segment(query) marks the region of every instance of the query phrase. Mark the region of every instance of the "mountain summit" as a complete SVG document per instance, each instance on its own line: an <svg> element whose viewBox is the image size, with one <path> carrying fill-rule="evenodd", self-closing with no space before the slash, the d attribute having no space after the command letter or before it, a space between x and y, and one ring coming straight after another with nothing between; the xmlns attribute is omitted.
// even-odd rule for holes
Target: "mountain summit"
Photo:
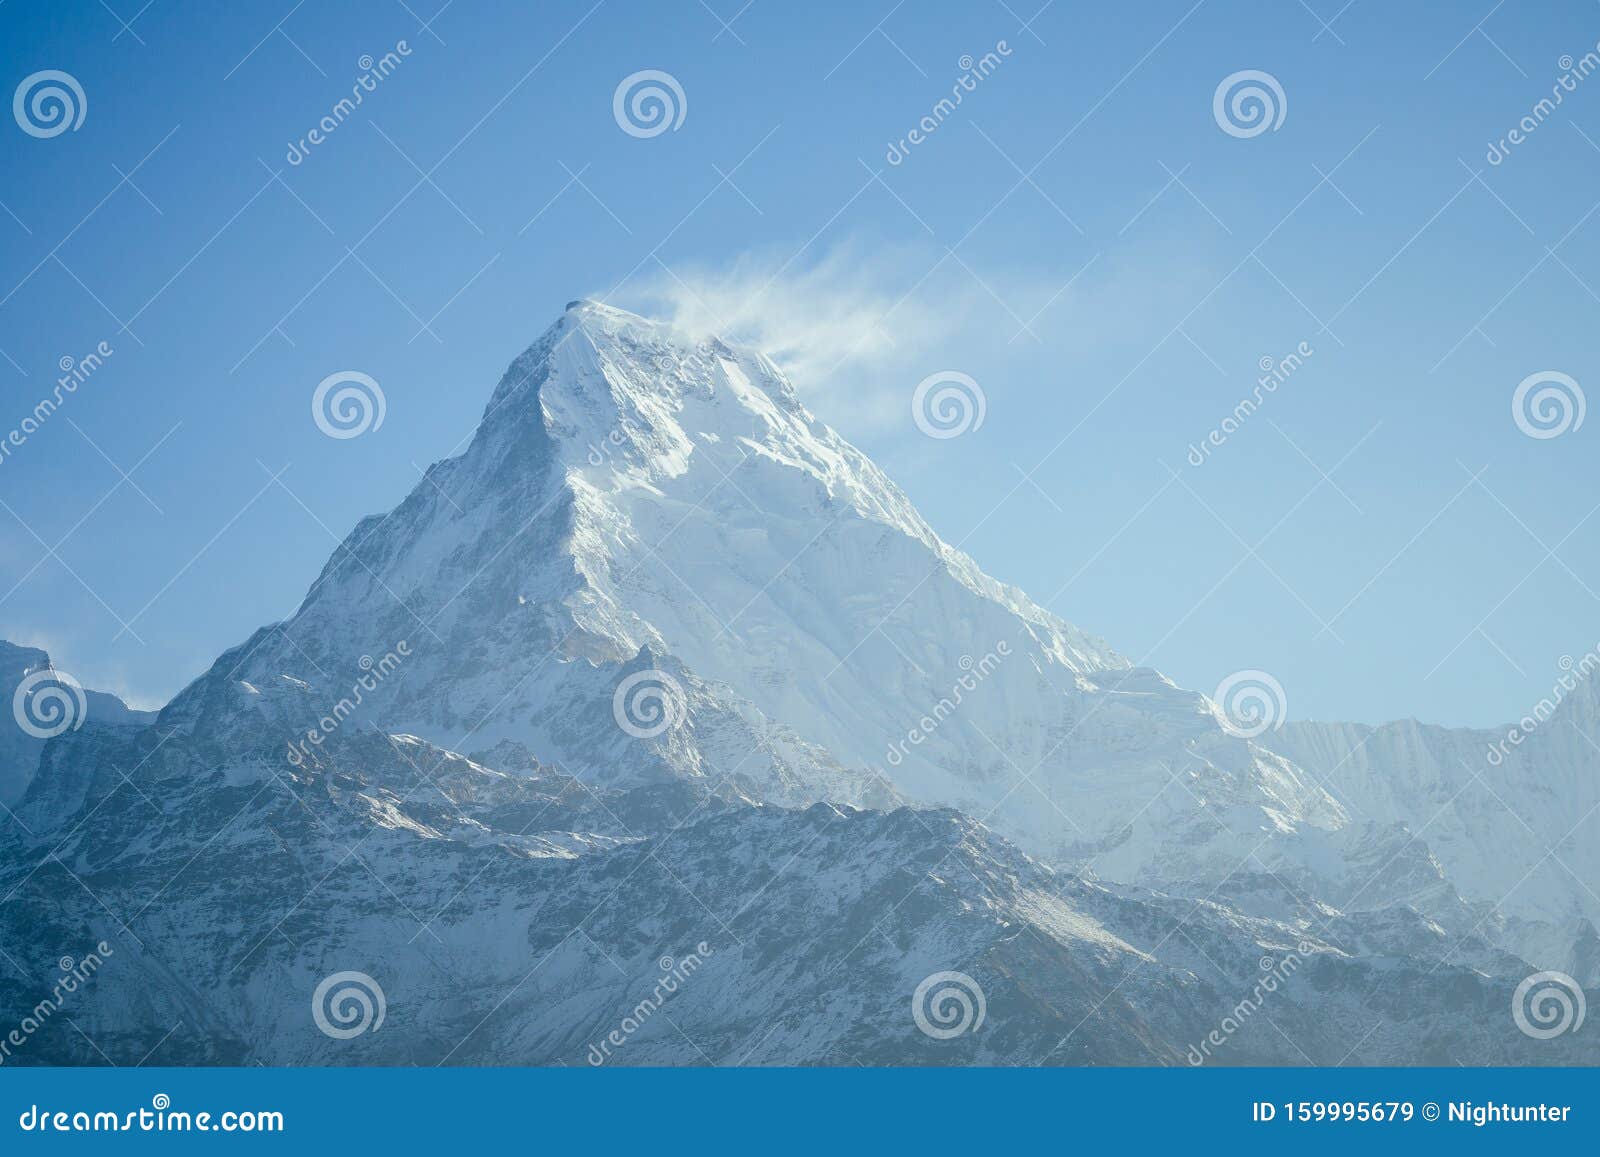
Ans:
<svg viewBox="0 0 1600 1157"><path fill-rule="evenodd" d="M1286 762L1226 733L1208 699L1182 690L983 573L972 559L945 543L873 462L809 412L768 357L717 339L694 342L665 325L582 300L509 366L464 454L441 463L387 516L365 519L341 545L295 615L230 653L163 713L163 722L199 725L287 679L331 693L369 657L406 641L412 657L363 703L364 718L454 750L478 751L511 741L591 782L620 786L679 776L731 784L758 800L795 805L824 801L869 806L894 798L967 811L1036 852L1120 879L1222 878L1249 855L1264 835L1337 832L1349 819L1340 805ZM624 680L646 670L664 689L665 729L641 738L618 725L615 697Z"/></svg>
<svg viewBox="0 0 1600 1157"><path fill-rule="evenodd" d="M312 687L335 703L372 658L407 643L404 667L363 696L359 716L387 731L414 734L451 751L482 752L509 743L588 782L621 787L680 778L786 806L908 803L956 808L1069 869L1136 884L1245 887L1266 914L1279 915L1308 895L1376 907L1402 897L1440 919L1461 915L1445 874L1414 830L1416 809L1352 810L1332 766L1313 776L1270 746L1275 732L1247 739L1206 696L1182 689L992 578L939 535L875 463L808 411L783 373L762 353L581 299L511 364L492 394L477 432L462 455L436 464L393 512L363 520L336 551L295 614L227 654L163 713L163 723L214 728L276 686ZM1559 896L1510 895L1507 910L1534 919L1600 919L1600 905L1566 887ZM663 712L646 727L628 720L640 691ZM1497 902L1516 882L1491 872L1477 898Z"/></svg>
<svg viewBox="0 0 1600 1157"><path fill-rule="evenodd" d="M53 736L86 726L143 726L154 719L154 713L131 709L114 694L82 688L70 675L57 671L46 651L0 640L0 702L10 710L0 715L0 807L8 807L19 801L35 774L45 742Z"/></svg>
<svg viewBox="0 0 1600 1157"><path fill-rule="evenodd" d="M1257 984L1268 956L1306 981L1223 1061L1587 1060L1583 1044L1538 1053L1504 1013L1507 994L1536 965L1596 978L1594 907L1576 887L1530 897L1488 868L1465 891L1421 835L1466 855L1460 833L1415 820L1438 781L1424 774L1400 796L1339 786L1360 736L1251 727L1045 610L943 541L881 469L808 411L780 370L762 353L580 300L509 366L464 453L437 464L394 511L362 520L336 550L294 614L227 652L144 728L88 729L49 741L0 855L0 937L55 960L90 935L116 938L135 988L100 991L73 1022L136 1059L170 1031L186 1057L226 1062L577 1062L655 979L659 959L711 959L664 1026L624 1050L633 1061L760 1063L1175 1063ZM305 1008L319 981L356 971L388 990L394 1026L350 1054ZM986 990L991 1028L948 1053L905 1012L910 993L951 969ZM8 979L0 995L26 1001L28 984ZM90 1060L66 1035L54 1055Z"/></svg>

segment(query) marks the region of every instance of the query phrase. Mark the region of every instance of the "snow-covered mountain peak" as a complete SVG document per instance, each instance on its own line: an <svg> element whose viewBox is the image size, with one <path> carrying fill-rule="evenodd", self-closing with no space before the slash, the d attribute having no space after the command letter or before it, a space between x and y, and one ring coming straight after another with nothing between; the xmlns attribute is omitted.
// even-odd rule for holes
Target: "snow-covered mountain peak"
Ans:
<svg viewBox="0 0 1600 1157"><path fill-rule="evenodd" d="M654 321L595 301L577 300L513 362L502 379L484 414L488 426L501 406L526 395L543 403L545 421L554 437L627 435L642 427L656 429L675 422L693 398L732 403L721 418L739 423L776 419L781 414L803 413L793 389L778 368L757 351L736 347L713 335L693 336L668 323Z"/></svg>
<svg viewBox="0 0 1600 1157"><path fill-rule="evenodd" d="M451 486L467 485L491 499L510 490L566 519L564 542L588 596L603 590L621 555L638 555L640 542L664 564L659 545L702 519L744 530L746 538L770 536L772 517L789 517L810 529L796 547L839 525L864 521L914 553L927 555L956 582L1063 639L1057 658L1075 670L1122 669L1124 658L1036 606L1026 596L987 577L969 557L944 542L905 495L873 462L804 407L783 372L763 352L712 336L688 336L675 326L581 299L512 363L498 385L468 454L434 468L432 480L462 508L469 506ZM649 637L631 632L622 643L630 654Z"/></svg>
<svg viewBox="0 0 1600 1157"><path fill-rule="evenodd" d="M864 454L807 411L778 367L762 353L719 338L688 338L673 328L595 302L576 302L509 366L467 451L429 469L427 478L389 515L364 520L333 556L294 617L230 653L168 709L163 721L195 730L261 725L263 699L240 688L276 688L289 675L337 703L364 663L406 640L410 656L360 703L367 722L467 752L514 743L591 781L624 784L668 777L703 779L770 801L877 804L888 797L961 808L1041 851L1131 879L1164 866L1197 877L1233 868L1264 832L1344 825L1344 810L1290 765L1224 733L1205 699L1145 670L987 574L937 534L902 491ZM643 737L626 727L614 696L627 681L645 675L667 686L674 712ZM283 700L291 713L311 710L298 693Z"/></svg>
<svg viewBox="0 0 1600 1157"><path fill-rule="evenodd" d="M536 417L566 471L580 475L582 484L603 492L680 477L704 466L691 461L697 453L727 469L753 454L810 482L819 500L848 502L861 513L930 543L937 538L906 498L872 463L806 410L784 373L760 351L706 335L689 335L675 327L592 301L578 301L509 367L485 413L484 426L491 433L499 422Z"/></svg>
<svg viewBox="0 0 1600 1157"><path fill-rule="evenodd" d="M719 338L699 338L596 302L576 302L509 366L467 451L438 464L390 514L362 520L330 560L296 614L227 654L163 713L162 723L227 744L275 727L287 741L342 703L360 698L337 724L413 734L447 751L525 753L586 783L621 789L673 781L789 807L824 802L876 808L900 801L958 809L1040 855L1104 879L1210 890L1232 877L1244 903L1275 911L1336 886L1373 909L1413 894L1451 896L1421 840L1337 801L1296 756L1229 732L1210 701L1140 666L993 578L942 538L872 460L804 408L780 369L762 353ZM635 689L650 688L660 713L636 720L627 709ZM352 695L376 659L386 677Z"/></svg>
<svg viewBox="0 0 1600 1157"><path fill-rule="evenodd" d="M1574 749L1591 744L1589 698L1564 704L1488 771L1483 754L1494 734L1288 726L1247 739L1205 697L1125 658L1001 582L941 537L870 458L805 410L781 370L759 351L579 301L510 365L466 451L439 463L392 512L360 520L291 615L225 653L148 727L88 727L48 741L16 817L28 854L0 860L0 892L31 888L5 939L63 949L115 908L147 939L214 962L204 982L247 1016L209 1013L169 969L147 986L167 1003L135 1011L159 1035L180 1019L209 1041L261 1038L267 1059L313 1055L283 1018L327 972L379 959L411 1006L459 1021L461 984L437 974L435 955L494 989L526 980L528 951L557 960L481 1055L525 1060L583 1055L578 1031L610 1006L574 1019L569 994L617 971L613 960L559 956L564 930L579 924L605 957L650 963L664 945L716 938L718 958L825 976L827 1000L807 989L797 1007L834 1007L842 1035L905 1039L905 996L935 967L981 974L999 1024L1013 975L1023 1021L1053 1011L1038 1056L1096 1062L1176 1058L1257 973L1262 948L1296 945L1316 980L1292 1030L1300 1058L1405 1057L1435 1049L1450 1021L1476 1026L1532 965L1596 977L1592 854L1569 822L1598 782ZM754 970L705 987L730 999L705 1019L741 1058L786 1015L771 1002L789 982ZM1374 1036L1367 1007L1375 974L1406 992L1406 1021ZM810 1058L825 1038L796 1014L775 1057ZM396 896L440 926L429 937L393 925ZM33 852L55 846L88 884L69 888ZM346 890L311 907L334 918L322 927L301 900L310 885ZM1093 1025L1094 1046L1055 1052L1073 1026ZM410 972L388 951L397 940L428 949ZM838 1005L837 974L860 979L862 993ZM263 934L239 959L240 917ZM57 917L61 896L83 893L83 911ZM1325 1034L1340 1008L1351 1039ZM1221 971L1226 1003L1201 980ZM336 872L359 841L364 860Z"/></svg>

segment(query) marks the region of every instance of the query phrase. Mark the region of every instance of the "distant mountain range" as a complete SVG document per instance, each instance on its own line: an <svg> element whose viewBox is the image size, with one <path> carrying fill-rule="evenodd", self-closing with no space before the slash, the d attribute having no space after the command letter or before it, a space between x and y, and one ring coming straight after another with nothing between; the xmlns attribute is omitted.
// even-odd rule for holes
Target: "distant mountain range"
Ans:
<svg viewBox="0 0 1600 1157"><path fill-rule="evenodd" d="M152 720L94 695L76 729L0 749L12 818L0 826L0 1009L33 1010L62 963L103 943L114 953L6 1063L164 1061L169 1063L1152 1064L1600 1064L1595 1029L1548 1033L1523 980L1553 970L1571 1007L1599 982L1600 694L1587 675L1522 738L1401 723L1375 728L1249 718L1140 666L1001 583L941 539L879 468L810 413L766 356L580 301L507 369L466 452L434 466L398 508L358 523L292 615L229 651ZM18 682L49 660L0 644L0 671Z"/></svg>
<svg viewBox="0 0 1600 1157"><path fill-rule="evenodd" d="M0 692L8 709L0 713L0 805L11 807L20 800L38 767L39 757L52 731L80 726L89 719L101 724L146 725L154 721L157 713L130 709L115 695L81 688L68 676L64 679L55 672L47 653L37 648L18 646L0 639Z"/></svg>

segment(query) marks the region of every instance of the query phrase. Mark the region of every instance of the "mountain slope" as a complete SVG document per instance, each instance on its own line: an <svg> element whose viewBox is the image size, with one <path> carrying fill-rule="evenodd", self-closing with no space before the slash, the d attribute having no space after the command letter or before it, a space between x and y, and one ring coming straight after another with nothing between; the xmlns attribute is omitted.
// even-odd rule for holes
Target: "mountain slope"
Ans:
<svg viewBox="0 0 1600 1157"><path fill-rule="evenodd" d="M283 769L274 725L222 763L182 732L123 734L112 751L87 734L53 745L29 799L45 838L5 841L0 858L0 936L15 949L0 976L0 1008L35 1009L62 959L97 953L101 967L7 1057L7 1063L770 1064L1600 1063L1595 1037L1534 1042L1513 1026L1507 995L1527 967L1476 943L1474 968L1433 965L1443 934L1351 917L1322 937L1178 896L1107 887L1042 866L969 819L947 811L864 812L822 804L796 811L707 795L682 782L623 790L598 788L544 766L507 775L401 735L339 734L298 767ZM920 1029L912 996L928 976L952 971L986 1002L984 1021L944 1040ZM347 1038L326 1030L344 1023L314 998L329 978L353 974L385 1011L381 1025ZM134 768L132 775L92 774L50 820L43 784L95 766ZM288 686L267 696L293 700L305 691Z"/></svg>
<svg viewBox="0 0 1600 1157"><path fill-rule="evenodd" d="M782 376L762 354L714 341L696 346L667 327L581 301L509 367L468 450L436 466L390 515L364 520L338 550L296 614L228 656L162 714L168 725L210 727L239 682L256 685L287 675L320 686L355 675L360 658L407 642L413 656L363 704L366 717L451 748L472 750L511 740L598 783L634 783L665 775L742 779L773 802L881 804L886 796L964 810L1040 854L1121 880L1219 882L1251 860L1289 872L1301 845L1283 836L1344 829L1346 811L1292 764L1224 731L1214 704L1127 660L984 573L938 537L881 470L803 408ZM613 692L629 675L655 668L694 688L682 696L666 681L670 727L638 740L613 727Z"/></svg>
<svg viewBox="0 0 1600 1157"><path fill-rule="evenodd" d="M1307 728L1242 739L1215 706L1047 612L943 542L874 464L807 412L765 356L580 301L510 366L466 452L442 463L389 515L364 519L334 554L294 615L230 650L147 725L87 726L50 740L0 842L0 1003L29 1010L55 962L104 943L123 979L90 984L26 1055L37 1061L165 1058L226 1063L598 1063L679 1063L1599 1063L1594 1036L1534 1041L1510 1016L1511 993L1537 968L1564 967L1592 983L1598 955L1579 879L1539 907L1502 900L1534 832L1472 827L1473 814L1420 810L1443 766L1358 764L1359 735ZM984 992L988 1023L949 1041L922 1029L908 1005L925 980L955 971ZM388 1026L350 1040L317 1021L312 994L342 973L364 973L387 992ZM636 1012L670 966L697 966L647 1025ZM1465 861L1462 829L1518 849ZM1267 973L1280 982L1240 1020ZM1594 713L1575 717L1576 743L1595 729Z"/></svg>
<svg viewBox="0 0 1600 1157"><path fill-rule="evenodd" d="M38 765L42 749L51 734L89 724L100 726L141 726L154 720L155 713L129 709L121 699L108 693L84 689L55 670L46 651L0 640L0 704L6 709L0 713L0 805L11 806L21 798Z"/></svg>
<svg viewBox="0 0 1600 1157"><path fill-rule="evenodd" d="M1600 920L1600 702L1600 690L1582 667L1524 719L1500 729L1448 729L1407 720L1378 726L1293 721L1269 738L1273 748L1319 777L1356 815L1382 815L1426 834L1430 849L1452 881L1464 892L1494 904L1486 924L1537 921L1554 926L1548 933L1533 928L1507 934L1522 936L1529 945L1547 933L1555 939L1545 958L1572 974L1600 979L1600 943L1594 927Z"/></svg>

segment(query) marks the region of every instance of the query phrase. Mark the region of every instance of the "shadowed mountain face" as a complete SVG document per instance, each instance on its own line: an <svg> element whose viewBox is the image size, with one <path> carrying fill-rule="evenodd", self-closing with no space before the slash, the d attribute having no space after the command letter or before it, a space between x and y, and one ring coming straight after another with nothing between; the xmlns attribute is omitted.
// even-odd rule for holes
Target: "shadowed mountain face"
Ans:
<svg viewBox="0 0 1600 1157"><path fill-rule="evenodd" d="M147 725L86 727L49 741L0 846L0 942L10 955L3 1007L31 1010L62 959L107 947L102 967L13 1059L247 1063L1596 1063L1594 1034L1535 1040L1512 1015L1512 990L1537 968L1559 968L1594 983L1596 897L1579 880L1520 897L1516 881L1538 836L1491 829L1518 849L1464 863L1461 845L1486 830L1465 810L1428 822L1440 774L1356 762L1357 737L1292 728L1247 740L1206 697L1179 688L993 580L935 533L877 467L803 408L770 360L716 340L693 344L662 326L593 303L577 303L507 370L466 453L439 464L396 510L357 525L292 616L230 651ZM344 974L359 974L365 1000L328 1009L313 999ZM1533 762L1496 786L1512 806L1537 792ZM1591 738L1593 711L1572 724Z"/></svg>
<svg viewBox="0 0 1600 1157"><path fill-rule="evenodd" d="M154 720L155 713L130 709L115 695L81 688L71 676L55 671L47 652L0 640L0 702L6 709L0 716L0 805L12 806L21 798L36 771L45 742L55 734L93 724L99 726L143 726Z"/></svg>
<svg viewBox="0 0 1600 1157"><path fill-rule="evenodd" d="M1318 934L1185 897L1110 886L1045 867L969 819L947 810L780 809L716 796L680 781L623 790L591 786L547 767L501 773L412 739L369 733L332 740L299 768L285 767L268 728L259 747L220 765L183 735L149 730L113 750L89 751L82 739L52 747L49 777L102 760L140 764L133 787L99 775L74 792L72 817L47 842L9 849L3 931L20 971L0 983L5 1008L32 1009L56 976L57 958L110 948L96 974L12 1061L136 1062L153 1048L164 1063L374 1063L877 1064L1187 1064L1197 1057L1215 1063L1593 1063L1580 1037L1534 1042L1513 1027L1504 979L1454 965L1435 967L1451 939L1407 911L1338 918ZM385 993L382 1028L345 1041L318 1030L311 995L326 977L362 972ZM920 982L938 972L962 972L985 997L983 1026L945 1041L919 1030L911 999ZM1472 941L1474 967L1525 968ZM677 979L655 1008L664 976Z"/></svg>

